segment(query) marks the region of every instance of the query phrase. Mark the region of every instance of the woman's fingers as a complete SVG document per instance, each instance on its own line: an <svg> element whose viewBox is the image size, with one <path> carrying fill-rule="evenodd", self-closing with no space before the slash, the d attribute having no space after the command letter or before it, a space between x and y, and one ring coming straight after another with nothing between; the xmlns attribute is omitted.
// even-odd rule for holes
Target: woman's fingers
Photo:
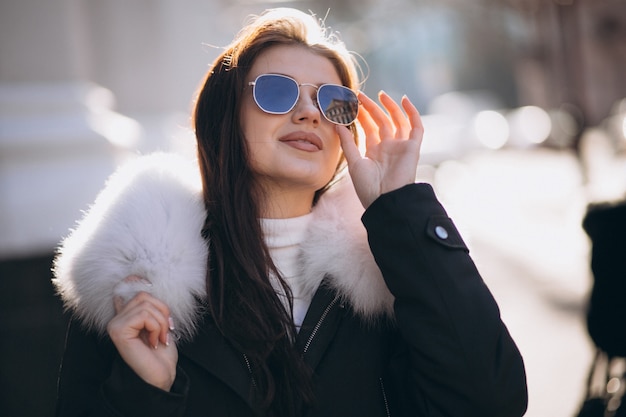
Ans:
<svg viewBox="0 0 626 417"><path fill-rule="evenodd" d="M159 315L152 310L144 310L143 325L144 326L143 331L145 333L149 346L153 347L157 349L160 341L162 344L169 345L167 338L163 339L162 336L164 328L163 323L159 318Z"/></svg>
<svg viewBox="0 0 626 417"><path fill-rule="evenodd" d="M359 100L364 111L359 111L358 116L358 120L362 128L365 135L366 147L368 149L372 148L379 143L381 139L385 137L386 132L391 132L390 128L386 126L388 121L387 117L380 107L370 98L360 91L359 96Z"/></svg>
<svg viewBox="0 0 626 417"><path fill-rule="evenodd" d="M173 328L169 309L165 303L146 292L140 291L126 303L122 297L114 297L113 303L117 314L109 321L107 328L108 333L122 359L134 370L137 375L148 383L165 390L170 390L176 376L176 366L178 358L178 351L175 344L169 344L169 333ZM136 281L137 277L128 277L126 282ZM139 278L140 282L146 280Z"/></svg>
<svg viewBox="0 0 626 417"><path fill-rule="evenodd" d="M336 125L336 131L339 136L342 149L348 165L352 164L362 157L361 156L360 152L355 142L353 134L348 127L344 126Z"/></svg>
<svg viewBox="0 0 626 417"><path fill-rule="evenodd" d="M410 119L409 121L403 110L404 103L402 107L386 93L382 91L377 95L382 107L363 93L359 93L359 99L361 103L362 107L365 111L359 113L359 120L370 141L377 141L393 138L400 139L407 139L411 128ZM403 97L402 102L409 99Z"/></svg>
<svg viewBox="0 0 626 417"><path fill-rule="evenodd" d="M381 103L387 111L395 127L394 137L397 139L406 139L410 130L409 122L402 108L387 94L383 92L379 92L379 99Z"/></svg>
<svg viewBox="0 0 626 417"><path fill-rule="evenodd" d="M124 307L124 301L122 297L118 295L116 295L113 297L114 309L117 315Z"/></svg>
<svg viewBox="0 0 626 417"><path fill-rule="evenodd" d="M338 130L355 189L365 209L380 195L414 182L419 158L423 129L419 112L405 95L399 104L382 91L378 96L380 105L375 102L363 93L359 93L359 100L363 111L359 111L358 120L365 135L365 154L363 158L354 143L348 143L353 139L346 128Z"/></svg>
<svg viewBox="0 0 626 417"><path fill-rule="evenodd" d="M112 321L112 326L119 325L122 332L125 329L132 329L136 337L141 335L153 347L157 347L159 341L164 344L169 344L169 332L173 326L167 305L158 299L145 292L140 292L121 308L121 297L114 297L114 303L118 312L116 319ZM113 330L115 333L116 329L114 326Z"/></svg>
<svg viewBox="0 0 626 417"><path fill-rule="evenodd" d="M421 141L423 137L424 129L420 113L410 100L405 96L404 96L402 100L402 106L408 117L411 129L409 135L409 139L417 139Z"/></svg>

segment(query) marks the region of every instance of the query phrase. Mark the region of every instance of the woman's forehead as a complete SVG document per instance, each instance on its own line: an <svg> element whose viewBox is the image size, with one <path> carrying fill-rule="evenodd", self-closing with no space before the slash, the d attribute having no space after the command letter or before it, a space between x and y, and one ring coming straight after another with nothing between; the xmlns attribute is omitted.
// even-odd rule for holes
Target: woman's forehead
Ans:
<svg viewBox="0 0 626 417"><path fill-rule="evenodd" d="M333 64L328 58L305 47L292 45L280 45L267 49L256 58L248 76L251 80L255 79L258 75L269 73L281 74L289 76L295 79L300 83L324 84L325 83L341 83L340 78Z"/></svg>

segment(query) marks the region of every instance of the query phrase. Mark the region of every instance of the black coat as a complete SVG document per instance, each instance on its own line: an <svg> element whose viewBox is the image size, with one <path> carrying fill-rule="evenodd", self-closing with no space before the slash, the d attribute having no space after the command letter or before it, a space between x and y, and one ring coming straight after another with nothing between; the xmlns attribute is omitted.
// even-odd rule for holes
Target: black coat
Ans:
<svg viewBox="0 0 626 417"><path fill-rule="evenodd" d="M510 417L523 415L528 403L523 359L500 318L498 306L480 276L461 237L428 185L414 184L382 196L369 207L361 219L367 230L371 250L389 288L395 297L395 320L365 323L330 287L322 285L315 295L296 342L306 361L313 368L316 405L307 415L314 416L443 416ZM164 392L143 382L122 362L108 338L101 339L74 323L70 325L59 385L58 416L250 416L261 415L252 398L252 378L243 355L230 347L206 318L192 342L180 345L177 377L171 392Z"/></svg>

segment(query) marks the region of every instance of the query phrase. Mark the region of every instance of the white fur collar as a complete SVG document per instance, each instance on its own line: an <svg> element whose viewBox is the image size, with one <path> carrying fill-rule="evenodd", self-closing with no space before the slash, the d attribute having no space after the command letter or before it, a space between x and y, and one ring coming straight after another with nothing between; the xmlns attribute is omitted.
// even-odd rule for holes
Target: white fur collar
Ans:
<svg viewBox="0 0 626 417"><path fill-rule="evenodd" d="M189 338L194 334L200 311L198 302L205 294L205 280L207 264L207 246L200 234L205 218L198 170L194 163L174 154L157 153L139 158L120 168L112 177L78 225L61 244L55 263L53 281L67 308L71 309L85 325L104 333L108 322L114 315L112 298L116 294L128 299L141 290L148 291L165 302L170 307L180 337ZM303 273L313 292L326 276L330 277L329 283L354 310L366 320L392 315L393 297L387 288L368 246L366 232L360 220L363 210L349 179L347 174L324 194L313 210L313 218L302 249ZM147 278L151 284L121 282L128 275L137 275Z"/></svg>

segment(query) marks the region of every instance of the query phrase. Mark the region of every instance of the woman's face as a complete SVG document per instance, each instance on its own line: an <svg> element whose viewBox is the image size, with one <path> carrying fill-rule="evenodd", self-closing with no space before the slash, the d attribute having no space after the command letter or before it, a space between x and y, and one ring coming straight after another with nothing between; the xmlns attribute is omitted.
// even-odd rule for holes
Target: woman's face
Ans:
<svg viewBox="0 0 626 417"><path fill-rule="evenodd" d="M302 197L306 195L309 211L314 192L326 185L332 178L340 158L340 144L335 125L325 119L316 104L316 89L310 85L302 85L300 89L300 96L293 110L287 114L279 115L265 113L255 103L252 92L252 87L247 87L243 100L241 111L242 130L250 152L250 164L266 193L272 198L278 195L296 194ZM246 79L246 85L262 74L279 74L286 75L294 79L300 84L310 84L317 86L327 83L342 84L339 76L332 63L326 58L303 47L282 45L269 48L256 59Z"/></svg>

